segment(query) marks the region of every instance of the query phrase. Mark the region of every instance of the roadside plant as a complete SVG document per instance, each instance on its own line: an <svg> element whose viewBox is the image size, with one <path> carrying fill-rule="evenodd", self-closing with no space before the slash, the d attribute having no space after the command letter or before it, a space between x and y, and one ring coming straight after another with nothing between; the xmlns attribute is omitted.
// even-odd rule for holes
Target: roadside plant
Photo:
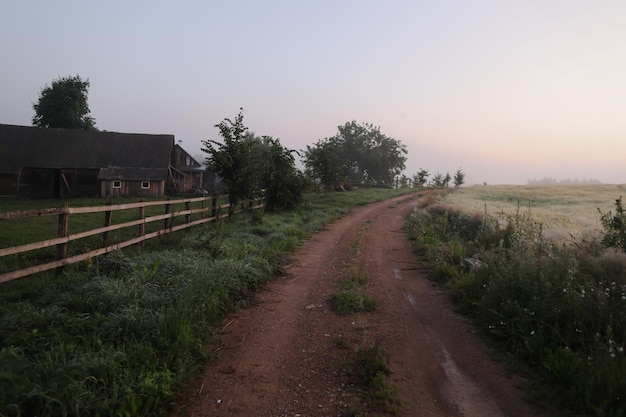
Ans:
<svg viewBox="0 0 626 417"><path fill-rule="evenodd" d="M601 223L604 230L604 234L601 241L608 247L616 247L626 252L626 215L621 196L615 200L615 213L612 213L610 210L604 213L599 209Z"/></svg>
<svg viewBox="0 0 626 417"><path fill-rule="evenodd" d="M440 271L434 278L439 282L446 283L460 310L474 318L475 322L512 361L535 377L532 391L536 399L568 413L610 417L623 416L626 410L623 400L626 396L626 355L626 257L619 251L598 250L593 242L577 242L571 245L559 245L545 239L542 224L534 220L530 212L520 211L499 223L485 213L481 226L476 229L457 226L465 223L465 215L443 205L429 210L422 208L411 216L406 230L419 252L427 258L431 270ZM611 232L620 229L621 203L618 199L616 214L605 215L603 220ZM458 262L458 257L448 257L446 253L463 253L464 249L472 262ZM620 242L619 232L609 242Z"/></svg>

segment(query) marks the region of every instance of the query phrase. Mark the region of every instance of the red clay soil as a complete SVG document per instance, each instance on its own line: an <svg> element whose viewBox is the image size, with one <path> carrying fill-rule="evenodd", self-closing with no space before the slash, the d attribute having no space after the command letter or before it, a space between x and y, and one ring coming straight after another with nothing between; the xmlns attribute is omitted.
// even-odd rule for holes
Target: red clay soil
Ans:
<svg viewBox="0 0 626 417"><path fill-rule="evenodd" d="M218 332L220 343L216 358L207 368L205 373L178 403L173 415L181 417L196 416L226 417L331 416L371 416L378 415L419 416L525 417L542 415L522 400L519 379L508 374L503 364L494 361L468 320L454 312L448 296L427 280L418 258L413 252L403 230L407 217L417 204L417 197L408 198L404 196L359 208L317 233L294 255L292 263L285 268L286 275L272 282L255 299L251 308L235 313L225 320ZM396 387L402 408L393 415L377 405L354 371L356 348L375 344L389 353L390 384ZM340 317L329 308L329 297L340 290L338 284L350 269L365 271L368 280L361 290L374 296L377 303L373 312Z"/></svg>

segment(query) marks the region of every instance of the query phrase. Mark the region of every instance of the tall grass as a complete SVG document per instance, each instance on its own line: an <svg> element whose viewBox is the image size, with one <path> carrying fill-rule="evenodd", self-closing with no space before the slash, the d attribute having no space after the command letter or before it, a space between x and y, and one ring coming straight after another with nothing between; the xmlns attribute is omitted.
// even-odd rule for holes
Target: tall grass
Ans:
<svg viewBox="0 0 626 417"><path fill-rule="evenodd" d="M626 358L624 351L626 344L626 254L619 249L603 247L599 239L575 240L571 242L559 242L546 238L543 223L536 220L531 211L519 209L502 221L484 213L471 215L451 205L435 205L417 210L409 222L408 233L418 249L431 263L434 278L448 287L462 311L474 317L477 324L511 360L532 373L535 381L533 396L561 411L562 415L625 416L626 410Z"/></svg>
<svg viewBox="0 0 626 417"><path fill-rule="evenodd" d="M172 397L179 385L197 372L198 364L210 357L210 344L214 327L229 312L247 305L251 296L278 272L286 257L300 246L302 241L329 222L345 214L352 207L399 194L407 190L372 190L345 193L309 195L304 206L295 211L235 216L232 220L206 225L191 232L181 232L164 240L152 242L143 250L135 249L119 252L68 268L59 276L44 274L3 283L0 297L0 416L132 416L165 415Z"/></svg>

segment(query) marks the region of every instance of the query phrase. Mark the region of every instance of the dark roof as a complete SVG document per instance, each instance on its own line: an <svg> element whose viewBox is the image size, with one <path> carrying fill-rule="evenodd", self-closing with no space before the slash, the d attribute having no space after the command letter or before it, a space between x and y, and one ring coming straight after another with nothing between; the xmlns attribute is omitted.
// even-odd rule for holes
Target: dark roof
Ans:
<svg viewBox="0 0 626 417"><path fill-rule="evenodd" d="M110 167L106 168L101 168L98 175L98 180L118 180L141 181L158 181L167 179L168 169L154 168L140 168L118 167Z"/></svg>
<svg viewBox="0 0 626 417"><path fill-rule="evenodd" d="M18 174L23 167L57 169L97 169L111 167L162 169L168 170L170 163L174 141L174 135L157 135L58 129L50 129L0 124L0 173Z"/></svg>

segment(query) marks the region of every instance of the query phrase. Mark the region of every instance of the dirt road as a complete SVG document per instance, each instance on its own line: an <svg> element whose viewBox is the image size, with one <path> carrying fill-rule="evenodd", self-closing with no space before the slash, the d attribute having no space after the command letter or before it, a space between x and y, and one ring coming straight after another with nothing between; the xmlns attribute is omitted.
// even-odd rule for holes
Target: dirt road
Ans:
<svg viewBox="0 0 626 417"><path fill-rule="evenodd" d="M407 216L416 205L416 198L399 197L360 208L316 234L294 255L292 264L286 267L286 276L271 283L256 299L252 307L229 317L220 329L219 357L190 391L189 398L179 404L176 411L177 416L248 417L374 415L367 391L356 383L352 365L355 355L354 347L377 343L389 353L390 381L397 389L402 406L397 416L431 416L522 417L538 415L522 399L517 380L507 375L502 364L494 362L466 319L454 313L447 296L428 281L402 230ZM348 267L357 267L366 272L368 280L363 290L377 298L377 307L373 312L341 317L331 311L328 301L330 296L339 290L337 284Z"/></svg>

